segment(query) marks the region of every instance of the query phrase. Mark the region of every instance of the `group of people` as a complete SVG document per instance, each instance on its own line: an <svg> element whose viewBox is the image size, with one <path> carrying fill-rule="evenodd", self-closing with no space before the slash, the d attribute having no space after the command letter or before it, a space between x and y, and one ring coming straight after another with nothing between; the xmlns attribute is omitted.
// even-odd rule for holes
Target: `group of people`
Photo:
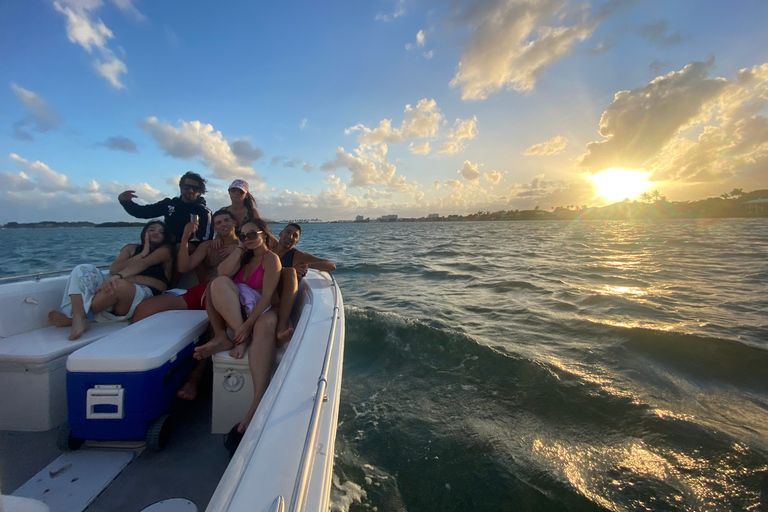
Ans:
<svg viewBox="0 0 768 512"><path fill-rule="evenodd" d="M140 218L164 217L164 221L152 220L142 230L140 244L127 244L113 261L107 278L94 265L77 265L70 275L60 311L51 310L46 318L51 325L71 327L69 339L74 341L89 329L89 321L117 321L131 319L135 323L156 313L169 310L205 310L209 316L211 334L205 343L195 348L194 358L201 362L218 352L229 350L232 357L243 358L247 354L254 387L253 401L243 420L234 427L229 437L239 439L247 428L268 385L277 348L290 341L293 331L288 321L298 292L298 284L310 268L330 272L336 269L332 262L295 249L301 235L301 226L290 223L275 237L260 216L247 182L238 178L228 187L231 204L211 214L203 195L206 191L206 181L199 174L188 172L179 180L180 196L141 206L132 201L137 196L133 190L123 191L117 198L128 214ZM197 364L189 379L177 394L181 398L193 401L205 369L204 364ZM187 289L174 287L182 275L194 270L199 283Z"/></svg>

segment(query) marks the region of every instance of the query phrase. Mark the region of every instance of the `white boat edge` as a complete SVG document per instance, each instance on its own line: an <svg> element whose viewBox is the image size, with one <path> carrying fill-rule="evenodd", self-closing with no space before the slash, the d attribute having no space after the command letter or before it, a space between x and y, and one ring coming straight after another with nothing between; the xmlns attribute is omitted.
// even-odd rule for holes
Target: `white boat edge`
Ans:
<svg viewBox="0 0 768 512"><path fill-rule="evenodd" d="M211 499L206 510L210 512L270 511L279 509L281 501L286 510L327 511L329 507L333 470L335 440L340 399L345 328L343 301L338 285L329 273L311 272L302 280L297 301L302 310L294 335L250 426Z"/></svg>

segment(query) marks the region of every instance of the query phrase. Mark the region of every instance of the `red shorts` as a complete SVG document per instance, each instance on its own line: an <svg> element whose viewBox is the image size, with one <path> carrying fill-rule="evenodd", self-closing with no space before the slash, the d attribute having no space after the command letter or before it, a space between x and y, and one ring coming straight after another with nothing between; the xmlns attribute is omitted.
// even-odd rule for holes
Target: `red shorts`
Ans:
<svg viewBox="0 0 768 512"><path fill-rule="evenodd" d="M186 303L188 310L206 310L206 294L205 294L208 283L202 283L189 288L187 291L182 297Z"/></svg>

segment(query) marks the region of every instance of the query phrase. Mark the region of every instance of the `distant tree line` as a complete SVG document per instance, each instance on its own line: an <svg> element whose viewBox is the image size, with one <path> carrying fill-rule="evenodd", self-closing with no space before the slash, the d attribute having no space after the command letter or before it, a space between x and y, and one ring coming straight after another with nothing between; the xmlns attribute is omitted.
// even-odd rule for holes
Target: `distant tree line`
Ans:
<svg viewBox="0 0 768 512"><path fill-rule="evenodd" d="M8 222L1 227L9 229L24 228L91 228L120 227L143 227L146 223L138 222L107 222L98 224L86 221L71 222L49 221L42 221L40 222L28 223Z"/></svg>

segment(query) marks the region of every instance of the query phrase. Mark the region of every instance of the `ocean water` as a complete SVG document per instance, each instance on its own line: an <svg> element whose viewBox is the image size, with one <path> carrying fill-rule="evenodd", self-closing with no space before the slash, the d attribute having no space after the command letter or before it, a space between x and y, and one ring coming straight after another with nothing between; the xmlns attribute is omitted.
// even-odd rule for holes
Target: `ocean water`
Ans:
<svg viewBox="0 0 768 512"><path fill-rule="evenodd" d="M768 509L768 222L764 219L701 219L689 220L562 222L503 222L322 224L305 226L299 248L333 260L346 307L346 346L334 476L333 509L354 511L653 510L727 511ZM138 239L138 228L90 229L0 230L0 276L68 267L83 261L108 264L122 246Z"/></svg>

